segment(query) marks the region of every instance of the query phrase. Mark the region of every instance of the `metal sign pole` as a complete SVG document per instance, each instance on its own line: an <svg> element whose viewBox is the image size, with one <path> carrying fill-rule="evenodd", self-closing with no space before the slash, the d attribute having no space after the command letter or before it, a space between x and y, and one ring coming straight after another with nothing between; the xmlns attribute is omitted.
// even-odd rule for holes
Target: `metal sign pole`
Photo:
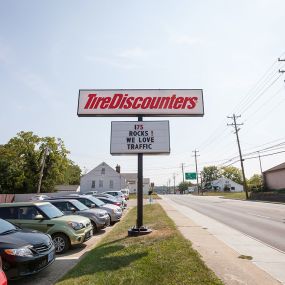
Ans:
<svg viewBox="0 0 285 285"><path fill-rule="evenodd" d="M138 153L138 172L137 193L137 221L136 226L128 230L128 236L137 236L144 235L148 234L152 232L152 230L144 226L143 225L143 153ZM143 116L139 115L138 118L138 122L142 122L143 120Z"/></svg>
<svg viewBox="0 0 285 285"><path fill-rule="evenodd" d="M143 155L144 154L140 153L138 155L138 173L137 192L137 228L139 229L142 227L143 223ZM138 122L143 121L143 117L142 116L138 116Z"/></svg>

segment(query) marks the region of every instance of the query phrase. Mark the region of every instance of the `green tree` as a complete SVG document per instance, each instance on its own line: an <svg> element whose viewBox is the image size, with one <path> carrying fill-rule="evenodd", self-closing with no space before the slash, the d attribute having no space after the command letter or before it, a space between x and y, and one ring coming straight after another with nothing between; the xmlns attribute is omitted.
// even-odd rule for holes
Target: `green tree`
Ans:
<svg viewBox="0 0 285 285"><path fill-rule="evenodd" d="M230 179L235 182L239 184L242 184L243 180L242 179L242 174L241 170L233 166L226 166L221 168L221 173L223 177Z"/></svg>
<svg viewBox="0 0 285 285"><path fill-rule="evenodd" d="M261 188L263 183L262 176L259 174L254 174L248 181L248 185L249 189L259 189Z"/></svg>
<svg viewBox="0 0 285 285"><path fill-rule="evenodd" d="M9 140L7 144L0 146L0 188L2 193L35 193L38 185L41 163L46 148L47 146L50 150L49 154L46 159L42 182L41 192L47 192L54 191L54 186L57 184L66 183L66 184L78 182L80 178L81 169L66 157L69 152L66 148L62 140L51 137L47 137L41 138L31 132L19 132L16 137Z"/></svg>
<svg viewBox="0 0 285 285"><path fill-rule="evenodd" d="M184 194L185 192L188 188L190 186L188 182L181 182L178 186L178 188L181 194Z"/></svg>
<svg viewBox="0 0 285 285"><path fill-rule="evenodd" d="M212 165L213 166L206 166L203 168L202 175L203 182L205 186L210 182L214 180L216 180L222 176L221 174L221 170L216 166Z"/></svg>

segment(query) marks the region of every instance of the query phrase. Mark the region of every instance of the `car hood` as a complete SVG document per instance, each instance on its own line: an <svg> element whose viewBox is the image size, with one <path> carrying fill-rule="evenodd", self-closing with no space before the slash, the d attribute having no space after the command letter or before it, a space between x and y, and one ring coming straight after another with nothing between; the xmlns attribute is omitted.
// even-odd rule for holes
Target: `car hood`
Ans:
<svg viewBox="0 0 285 285"><path fill-rule="evenodd" d="M122 209L118 206L111 204L104 204L102 207L104 210L105 208L115 210L120 209L120 210Z"/></svg>
<svg viewBox="0 0 285 285"><path fill-rule="evenodd" d="M2 249L9 248L18 248L23 246L40 244L43 243L47 245L51 242L50 237L47 235L36 231L30 230L21 230L5 235L0 235L0 252Z"/></svg>
<svg viewBox="0 0 285 285"><path fill-rule="evenodd" d="M85 217L77 215L66 215L59 217L53 219L56 219L57 221L68 222L74 222L83 223L85 226L88 222L89 224L89 219Z"/></svg>
<svg viewBox="0 0 285 285"><path fill-rule="evenodd" d="M101 214L107 214L106 210L102 209L98 209L99 208L95 209L90 209L83 211L80 212L85 213L98 215Z"/></svg>

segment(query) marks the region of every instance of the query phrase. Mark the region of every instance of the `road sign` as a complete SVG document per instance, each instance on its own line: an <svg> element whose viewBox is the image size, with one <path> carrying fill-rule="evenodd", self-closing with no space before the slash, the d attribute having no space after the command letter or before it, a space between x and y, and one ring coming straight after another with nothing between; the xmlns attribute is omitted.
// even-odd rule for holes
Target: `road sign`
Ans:
<svg viewBox="0 0 285 285"><path fill-rule="evenodd" d="M197 172L194 172L190 173L185 173L185 179L188 180L195 180L197 178L196 173Z"/></svg>

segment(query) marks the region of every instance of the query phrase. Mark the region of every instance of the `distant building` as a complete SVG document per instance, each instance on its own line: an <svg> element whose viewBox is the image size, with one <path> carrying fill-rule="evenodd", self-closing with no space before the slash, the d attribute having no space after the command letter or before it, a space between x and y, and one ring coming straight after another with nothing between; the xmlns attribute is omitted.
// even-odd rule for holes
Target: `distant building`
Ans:
<svg viewBox="0 0 285 285"><path fill-rule="evenodd" d="M81 177L80 184L80 192L85 193L91 191L98 191L98 193L108 191L118 190L126 188L126 179L119 173L121 167L117 166L117 171L112 168L104 162L103 162L97 166L89 172Z"/></svg>
<svg viewBox="0 0 285 285"><path fill-rule="evenodd" d="M283 164L278 165L263 172L263 176L264 182L265 187L269 189L277 189L275 190L281 189L285 189L285 163L281 163Z"/></svg>
<svg viewBox="0 0 285 285"><path fill-rule="evenodd" d="M80 192L80 185L56 185L55 188L56 192Z"/></svg>
<svg viewBox="0 0 285 285"><path fill-rule="evenodd" d="M81 177L80 184L80 192L84 193L92 191L98 191L98 193L108 191L117 191L126 188L130 190L130 193L137 193L137 173L121 173L121 169L119 165L116 166L116 169L114 169L104 162L103 162L97 166L89 172ZM148 193L150 186L150 178L143 178L143 190L144 194Z"/></svg>
<svg viewBox="0 0 285 285"><path fill-rule="evenodd" d="M125 176L127 188L129 189L130 193L137 193L137 184L138 180L137 177L137 173L123 173L121 174L124 178ZM146 194L147 194L150 188L150 179L148 178L143 178L143 193Z"/></svg>
<svg viewBox="0 0 285 285"><path fill-rule="evenodd" d="M210 190L223 191L227 189L228 191L233 192L243 192L243 185L239 184L235 182L230 179L222 177L216 180L210 182L205 185L204 189Z"/></svg>

